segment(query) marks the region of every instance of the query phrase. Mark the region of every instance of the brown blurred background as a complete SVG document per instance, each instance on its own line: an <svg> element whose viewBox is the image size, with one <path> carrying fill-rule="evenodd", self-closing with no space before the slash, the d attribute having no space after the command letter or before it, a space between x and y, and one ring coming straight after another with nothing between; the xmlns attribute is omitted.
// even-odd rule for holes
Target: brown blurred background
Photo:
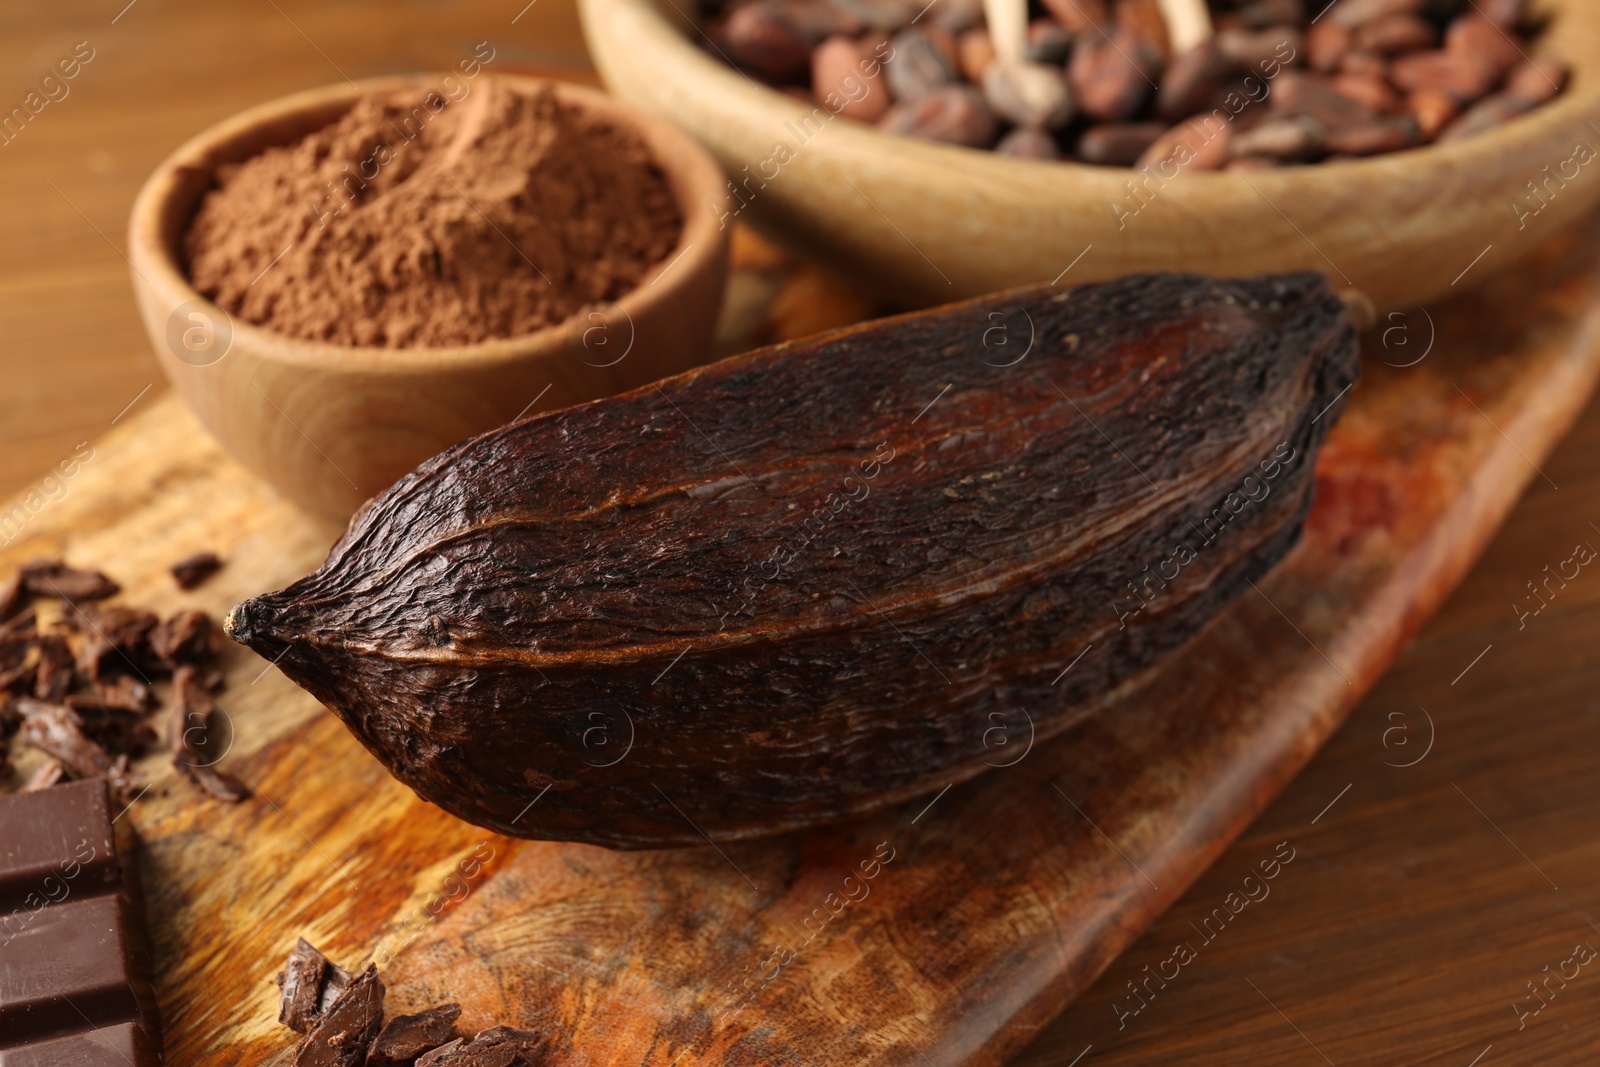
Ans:
<svg viewBox="0 0 1600 1067"><path fill-rule="evenodd" d="M1600 947L1600 678L1600 582L1576 583L1542 623L1541 641L1517 643L1511 603L1543 565L1570 554L1573 524L1600 517L1600 420L1592 408L1568 443L1543 467L1560 491L1537 482L1478 567L1310 767L1199 883L1018 1061L1031 1067L1176 1062L1188 1064L1479 1064L1591 1062L1600 1041L1600 973L1587 970L1520 1031L1511 1004L1583 939ZM95 51L62 100L50 103L0 154L0 492L18 492L74 447L165 388L142 332L128 282L124 228L137 188L156 162L193 133L245 107L300 89L349 78L451 66L484 39L497 49L496 70L538 71L592 82L572 0L445 3L150 0L0 7L0 113L20 104L46 70L83 40ZM1133 1025L1119 1031L1109 1003L1152 966L1285 838L1299 851L1292 868ZM1384 735L1400 712L1421 737L1417 706L1492 642L1496 649L1450 692L1451 706L1430 707L1439 735L1431 757L1412 769L1385 767Z"/></svg>

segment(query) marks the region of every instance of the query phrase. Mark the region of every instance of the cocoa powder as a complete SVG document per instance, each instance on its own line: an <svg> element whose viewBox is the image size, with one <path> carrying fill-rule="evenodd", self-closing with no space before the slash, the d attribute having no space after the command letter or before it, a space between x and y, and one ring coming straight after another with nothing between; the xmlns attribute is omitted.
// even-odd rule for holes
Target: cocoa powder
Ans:
<svg viewBox="0 0 1600 1067"><path fill-rule="evenodd" d="M184 240L191 280L199 291L239 319L303 340L395 348L460 345L522 335L562 321L587 305L620 298L677 245L683 219L663 173L638 135L542 87L530 91L484 76L457 102L420 88L363 96L344 117L288 146L270 148L241 163L221 167Z"/></svg>

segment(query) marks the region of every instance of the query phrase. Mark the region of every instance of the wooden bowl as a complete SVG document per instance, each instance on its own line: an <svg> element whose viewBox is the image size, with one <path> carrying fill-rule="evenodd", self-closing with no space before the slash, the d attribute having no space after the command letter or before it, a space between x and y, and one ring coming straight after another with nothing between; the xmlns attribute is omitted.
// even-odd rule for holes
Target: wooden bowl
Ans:
<svg viewBox="0 0 1600 1067"><path fill-rule="evenodd" d="M1362 160L1245 174L1183 172L1153 192L1131 218L1111 205L1139 208L1126 183L1137 175L1130 169L1016 159L892 135L809 106L750 80L712 53L670 0L579 0L589 47L607 86L619 97L675 122L708 146L741 187L741 219L904 305L930 304L1060 277L1075 283L1142 271L1184 269L1234 276L1306 268L1325 271L1337 286L1357 286L1385 308L1413 305L1502 272L1600 202L1600 159L1574 164L1575 145L1600 149L1600 131L1587 121L1600 113L1600 6L1586 0L1549 0L1540 6L1556 19L1537 46L1568 61L1574 73L1565 95L1493 131L1455 142ZM1527 187L1565 166L1569 180L1552 182L1542 204ZM1519 202L1539 211L1519 220Z"/></svg>
<svg viewBox="0 0 1600 1067"><path fill-rule="evenodd" d="M240 462L306 510L343 522L363 503L428 457L473 434L501 425L534 405L545 411L624 390L706 361L727 272L727 230L720 224L725 178L706 152L677 129L590 89L529 78L499 78L530 88L550 84L565 99L632 129L649 144L680 205L685 224L677 248L618 302L586 308L567 322L519 337L464 346L394 349L305 342L233 319L191 287L181 255L181 239L219 164L246 159L268 146L286 144L337 119L364 93L406 87L437 89L442 75L381 78L308 91L249 110L195 137L155 169L136 200L129 228L134 287L150 340L165 372L204 424Z"/></svg>

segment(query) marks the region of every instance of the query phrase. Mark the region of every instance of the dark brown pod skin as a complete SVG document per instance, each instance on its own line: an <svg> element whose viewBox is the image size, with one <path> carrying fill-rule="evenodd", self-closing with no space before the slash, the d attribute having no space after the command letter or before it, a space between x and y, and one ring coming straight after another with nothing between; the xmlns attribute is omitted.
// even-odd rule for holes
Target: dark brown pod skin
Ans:
<svg viewBox="0 0 1600 1067"><path fill-rule="evenodd" d="M616 397L536 416L468 441L430 460L363 509L316 574L235 607L225 628L322 700L401 781L458 817L506 834L642 849L758 836L862 813L1014 760L1028 738L1058 734L1195 634L1295 544L1312 495L1314 455L1359 370L1355 326L1320 274L1243 280L1160 274L1080 287L1022 289L747 353Z"/></svg>

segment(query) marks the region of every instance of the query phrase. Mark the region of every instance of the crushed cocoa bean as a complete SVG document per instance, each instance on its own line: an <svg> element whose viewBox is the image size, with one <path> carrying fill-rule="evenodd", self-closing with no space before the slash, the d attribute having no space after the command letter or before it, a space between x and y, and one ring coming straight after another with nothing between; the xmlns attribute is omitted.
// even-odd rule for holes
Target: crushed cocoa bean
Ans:
<svg viewBox="0 0 1600 1067"><path fill-rule="evenodd" d="M219 570L223 564L216 552L202 551L189 555L171 566L170 572L178 586L184 590L192 590L202 584Z"/></svg>

